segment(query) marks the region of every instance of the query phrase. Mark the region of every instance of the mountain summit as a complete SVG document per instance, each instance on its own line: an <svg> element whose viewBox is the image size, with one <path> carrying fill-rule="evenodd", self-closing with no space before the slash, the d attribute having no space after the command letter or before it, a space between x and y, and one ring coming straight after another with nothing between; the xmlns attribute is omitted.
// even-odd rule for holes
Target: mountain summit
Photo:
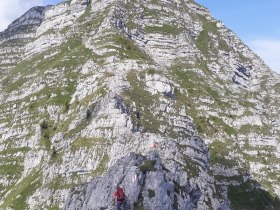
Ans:
<svg viewBox="0 0 280 210"><path fill-rule="evenodd" d="M207 9L191 0L70 0L54 6L32 8L0 34L0 162L0 209L104 209L112 209L112 197L118 185L122 185L127 196L129 209L137 210L254 209L279 209L280 203L280 112L278 108L280 97L280 78L230 30L225 27L222 22L213 18Z"/></svg>

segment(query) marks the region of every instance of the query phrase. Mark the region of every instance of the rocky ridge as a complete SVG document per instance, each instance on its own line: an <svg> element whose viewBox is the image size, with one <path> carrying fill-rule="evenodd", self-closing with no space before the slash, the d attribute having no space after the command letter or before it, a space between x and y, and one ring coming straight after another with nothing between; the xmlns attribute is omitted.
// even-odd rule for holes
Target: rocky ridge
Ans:
<svg viewBox="0 0 280 210"><path fill-rule="evenodd" d="M0 33L0 43L1 49L0 53L1 65L1 75L7 70L14 68L18 62L22 59L24 48L27 43L35 37L36 31L42 22L44 18L44 13L45 7L34 7L28 11L22 16L18 19L11 23L5 31Z"/></svg>
<svg viewBox="0 0 280 210"><path fill-rule="evenodd" d="M240 41L234 33L212 17L208 10L192 1L180 0L159 0L155 1L131 0L122 1L116 0L72 0L48 7L37 7L30 10L0 34L0 72L1 76L0 153L1 157L0 180L1 208L24 209L50 208L55 209L108 207L113 188L111 181L124 181L131 203L131 208L158 209L236 209L254 207L262 209L277 207L279 203L280 188L279 183L279 112L277 108L280 83L279 76L268 68L259 57ZM86 189L93 191L102 189L103 203L97 206L94 194L84 194ZM148 158L156 166L145 175L141 168ZM133 192L130 181L135 171L139 182ZM157 143L157 156L151 155L151 144ZM166 196L166 203L159 202L162 196ZM122 180L122 175L127 175L127 179ZM77 202L86 199L86 204ZM147 183L142 182L144 176Z"/></svg>
<svg viewBox="0 0 280 210"><path fill-rule="evenodd" d="M112 203L112 196L114 192L113 185L116 189L117 184L122 184L128 198L129 198L126 202L129 207L136 209L140 208L149 209L194 209L201 194L199 190L191 187L190 183L188 183L184 186L179 186L174 175L161 165L161 161L156 152L150 152L147 159L134 153L132 153L116 162L105 176L94 179L90 182L82 186L74 188L71 192L71 195L66 202L65 209L108 209ZM184 196L184 200L180 198Z"/></svg>

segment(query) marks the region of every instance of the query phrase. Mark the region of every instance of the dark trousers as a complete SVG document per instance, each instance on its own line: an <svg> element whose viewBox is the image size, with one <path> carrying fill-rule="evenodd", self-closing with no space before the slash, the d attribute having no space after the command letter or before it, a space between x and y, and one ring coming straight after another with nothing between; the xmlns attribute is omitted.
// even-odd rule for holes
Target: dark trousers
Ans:
<svg viewBox="0 0 280 210"><path fill-rule="evenodd" d="M121 207L122 203L118 203L117 201L117 210L121 210Z"/></svg>

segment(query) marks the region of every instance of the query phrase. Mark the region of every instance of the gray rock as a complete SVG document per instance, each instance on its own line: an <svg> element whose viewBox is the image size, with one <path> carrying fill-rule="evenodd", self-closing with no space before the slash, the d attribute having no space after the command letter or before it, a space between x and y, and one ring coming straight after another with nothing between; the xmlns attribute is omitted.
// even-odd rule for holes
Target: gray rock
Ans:
<svg viewBox="0 0 280 210"><path fill-rule="evenodd" d="M245 171L249 172L251 187L265 189L274 195L280 196L279 171L280 147L279 143L280 125L279 103L280 76L274 72L231 31L212 17L208 10L190 0L160 0L154 1L132 0L71 0L47 7L35 7L11 24L5 31L0 33L0 114L0 209L8 209L17 206L28 209L97 208L108 208L117 183L122 182L129 197L130 207L136 206L154 210L163 209L230 209L236 196L229 197L230 190L239 185L250 196L253 189L244 189ZM154 163L155 170L141 170L141 164ZM48 122L48 126L42 126L41 122ZM95 194L98 189L101 198ZM270 194L263 194L266 199ZM269 209L273 202L268 202ZM157 154L151 153L152 148Z"/></svg>
<svg viewBox="0 0 280 210"><path fill-rule="evenodd" d="M134 209L138 206L148 210L161 209L171 210L172 209L191 209L195 205L201 193L198 188L195 192L194 188L188 195L188 188L180 185L174 180L170 179L170 176L167 176L168 170L163 167L160 158L156 152L150 152L146 158L142 156L131 153L116 162L104 176L96 178L84 185L72 189L66 201L64 209L70 210L74 209L111 209L113 195L118 185L122 185L127 197L127 205L129 209Z"/></svg>

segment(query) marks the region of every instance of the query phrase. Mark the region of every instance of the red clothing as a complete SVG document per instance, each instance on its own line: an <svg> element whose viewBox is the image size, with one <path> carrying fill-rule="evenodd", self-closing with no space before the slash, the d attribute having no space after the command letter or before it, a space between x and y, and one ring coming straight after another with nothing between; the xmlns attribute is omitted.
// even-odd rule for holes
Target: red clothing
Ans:
<svg viewBox="0 0 280 210"><path fill-rule="evenodd" d="M120 187L118 187L116 192L114 193L114 197L117 201L119 203L123 203L125 199L126 196L125 195L122 188Z"/></svg>

